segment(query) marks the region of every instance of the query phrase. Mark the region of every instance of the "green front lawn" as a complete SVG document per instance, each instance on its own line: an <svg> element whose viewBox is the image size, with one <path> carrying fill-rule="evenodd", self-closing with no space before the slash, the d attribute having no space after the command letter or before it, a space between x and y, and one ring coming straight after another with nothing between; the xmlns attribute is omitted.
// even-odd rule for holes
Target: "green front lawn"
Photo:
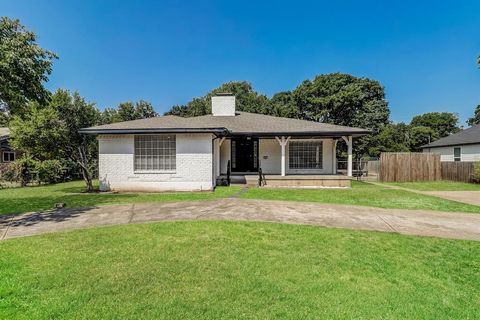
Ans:
<svg viewBox="0 0 480 320"><path fill-rule="evenodd" d="M480 313L480 244L476 242L405 236L394 234L321 228L305 226L244 222L207 222L195 221L120 226L82 230L2 241L0 247L0 319L282 319L475 319Z"/></svg>
<svg viewBox="0 0 480 320"><path fill-rule="evenodd" d="M0 214L20 213L34 211L49 209L53 208L56 203L62 202L66 203L68 207L82 207L102 205L165 201L202 200L221 198L228 197L241 189L238 187L219 187L213 192L194 192L172 193L136 193L120 194L82 193L85 187L83 181L75 181L71 182L63 183L53 185L21 188L9 188L0 190Z"/></svg>
<svg viewBox="0 0 480 320"><path fill-rule="evenodd" d="M103 194L99 193L86 194L82 193L84 186L82 181L71 182L45 186L21 188L0 189L0 214L20 213L54 208L55 203L64 202L69 207L82 207L104 205L149 202L196 200L203 200L225 198L238 192L242 188L237 186L225 187L219 187L213 192L154 193ZM402 190L398 190L362 182L353 181L352 189L289 189L251 188L240 197L253 199L280 200L314 202L368 206L386 208L418 209L480 213L480 206L470 205Z"/></svg>
<svg viewBox="0 0 480 320"><path fill-rule="evenodd" d="M467 183L450 181L433 181L431 182L397 182L387 183L385 184L421 191L480 191L480 184Z"/></svg>
<svg viewBox="0 0 480 320"><path fill-rule="evenodd" d="M356 205L386 208L415 209L480 213L480 206L470 205L462 203L402 190L397 190L364 182L352 181L352 189L316 189L256 188L252 188L242 195L243 198L254 199L279 200L313 202Z"/></svg>

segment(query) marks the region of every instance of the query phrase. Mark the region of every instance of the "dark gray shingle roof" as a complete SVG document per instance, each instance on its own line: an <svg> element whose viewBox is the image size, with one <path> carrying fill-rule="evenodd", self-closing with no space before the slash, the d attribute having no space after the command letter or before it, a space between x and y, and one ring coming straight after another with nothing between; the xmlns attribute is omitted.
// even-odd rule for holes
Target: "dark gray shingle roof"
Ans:
<svg viewBox="0 0 480 320"><path fill-rule="evenodd" d="M447 146L462 145L469 144L473 144L480 143L480 125L476 125L469 128L461 131L455 134L442 138L431 143L427 145L422 146L422 148L429 148Z"/></svg>
<svg viewBox="0 0 480 320"><path fill-rule="evenodd" d="M81 133L90 133L94 134L109 133L119 133L160 132L199 132L203 131L214 132L221 132L233 134L254 134L263 135L286 134L299 135L303 134L334 135L339 135L343 134L352 135L363 135L371 132L365 129L342 126L303 120L270 116L245 112L236 112L236 116L217 116L209 115L186 118L175 116L167 116L136 120L110 124L81 129Z"/></svg>

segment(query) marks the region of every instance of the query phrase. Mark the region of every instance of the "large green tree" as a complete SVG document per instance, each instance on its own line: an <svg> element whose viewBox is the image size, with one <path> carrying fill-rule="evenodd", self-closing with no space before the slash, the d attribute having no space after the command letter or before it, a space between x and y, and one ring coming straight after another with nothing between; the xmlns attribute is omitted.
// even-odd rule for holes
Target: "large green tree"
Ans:
<svg viewBox="0 0 480 320"><path fill-rule="evenodd" d="M457 114L448 112L432 112L415 116L411 121L410 125L413 127L428 127L432 129L434 134L432 137L432 141L439 138L445 137L449 135L457 132L461 130L458 125L459 119Z"/></svg>
<svg viewBox="0 0 480 320"><path fill-rule="evenodd" d="M375 137L389 121L390 112L383 88L378 81L365 78L359 78L348 74L335 73L316 76L313 80L306 80L293 91L293 103L297 109L296 118L362 128L370 129L373 134L355 140L355 151L357 157L371 155L369 151L375 143Z"/></svg>
<svg viewBox="0 0 480 320"><path fill-rule="evenodd" d="M421 146L428 144L438 138L438 134L433 128L426 126L414 126L410 125L409 130L409 141L410 151L418 152L422 150Z"/></svg>
<svg viewBox="0 0 480 320"><path fill-rule="evenodd" d="M41 48L37 43L35 33L26 29L18 20L13 20L6 17L0 17L0 112L13 115L23 110L27 103L33 101L44 103L49 98L49 93L44 87L44 82L48 80L48 75L51 73L53 60L57 58L56 54L51 51Z"/></svg>
<svg viewBox="0 0 480 320"><path fill-rule="evenodd" d="M95 137L78 133L79 129L99 124L101 118L100 113L93 103L89 103L76 92L72 94L65 90L58 90L52 96L49 103L43 107L34 101L23 115L14 116L11 122L11 143L14 148L21 150L41 160L54 159L69 159L78 164L86 184L86 191L93 191L92 177L93 161L97 154L97 149Z"/></svg>
<svg viewBox="0 0 480 320"><path fill-rule="evenodd" d="M8 114L4 111L1 111L0 109L0 127L7 127L8 125L9 118Z"/></svg>
<svg viewBox="0 0 480 320"><path fill-rule="evenodd" d="M270 114L271 110L270 109L269 100L265 95L257 93L249 82L243 81L238 82L228 82L223 84L219 87L209 92L204 96L199 98L195 98L185 105L172 107L166 114L186 117L206 115L211 113L211 97L218 93L233 93L236 97L236 107L237 111L243 111L257 113Z"/></svg>
<svg viewBox="0 0 480 320"><path fill-rule="evenodd" d="M158 113L154 109L151 103L141 100L137 102L123 102L119 104L117 108L107 108L103 111L102 116L102 123L106 124L110 123L126 121L149 118L158 116Z"/></svg>
<svg viewBox="0 0 480 320"><path fill-rule="evenodd" d="M392 124L388 124L383 127L378 134L374 136L371 144L368 151L369 155L376 157L379 157L382 152L406 152L410 151L410 129L408 125L404 123Z"/></svg>
<svg viewBox="0 0 480 320"><path fill-rule="evenodd" d="M467 124L471 126L480 124L480 105L477 105L476 109L475 109L473 117L472 117L467 120Z"/></svg>
<svg viewBox="0 0 480 320"><path fill-rule="evenodd" d="M269 113L272 115L282 117L293 118L297 117L297 109L294 101L292 91L285 91L274 94L270 100L270 108Z"/></svg>

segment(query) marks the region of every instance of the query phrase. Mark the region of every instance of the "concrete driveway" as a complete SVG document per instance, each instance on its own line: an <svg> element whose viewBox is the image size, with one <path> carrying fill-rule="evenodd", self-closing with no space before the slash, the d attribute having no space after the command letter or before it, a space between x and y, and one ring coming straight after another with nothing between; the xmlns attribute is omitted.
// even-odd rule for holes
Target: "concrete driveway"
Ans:
<svg viewBox="0 0 480 320"><path fill-rule="evenodd" d="M60 210L11 216L0 216L0 239L6 239L74 229L100 226L161 221L186 220L219 220L260 221L333 227L363 230L371 230L412 235L429 236L458 239L480 240L480 214L452 213L414 210L385 209L366 207L295 202L236 199L223 199L207 201L155 203L128 205L119 205L88 208L64 209Z"/></svg>

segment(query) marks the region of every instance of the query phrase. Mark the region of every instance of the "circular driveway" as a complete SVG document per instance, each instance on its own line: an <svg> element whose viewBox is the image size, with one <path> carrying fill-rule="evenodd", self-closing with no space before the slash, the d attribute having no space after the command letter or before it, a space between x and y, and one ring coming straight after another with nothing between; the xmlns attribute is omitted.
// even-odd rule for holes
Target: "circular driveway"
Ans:
<svg viewBox="0 0 480 320"><path fill-rule="evenodd" d="M86 208L70 208L52 211L5 216L0 216L0 239L5 239L73 229L121 224L184 220L214 220L259 221L308 225L399 233L411 235L430 236L457 239L480 240L480 214L440 212L421 210L386 209L367 207L298 202L235 199L223 199L219 200L151 203L105 206Z"/></svg>

